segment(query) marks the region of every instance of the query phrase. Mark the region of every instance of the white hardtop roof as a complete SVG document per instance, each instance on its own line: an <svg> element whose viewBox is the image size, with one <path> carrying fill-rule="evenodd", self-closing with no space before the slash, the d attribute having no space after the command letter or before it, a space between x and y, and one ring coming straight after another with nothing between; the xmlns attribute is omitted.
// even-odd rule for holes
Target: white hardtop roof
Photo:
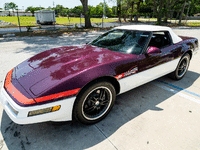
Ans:
<svg viewBox="0 0 200 150"><path fill-rule="evenodd" d="M130 30L134 30L145 31L153 31L151 32L156 31L169 31L170 34L172 38L172 40L174 44L179 42L183 40L173 32L171 28L163 26L149 25L126 25L128 26L123 26L115 27L114 29Z"/></svg>

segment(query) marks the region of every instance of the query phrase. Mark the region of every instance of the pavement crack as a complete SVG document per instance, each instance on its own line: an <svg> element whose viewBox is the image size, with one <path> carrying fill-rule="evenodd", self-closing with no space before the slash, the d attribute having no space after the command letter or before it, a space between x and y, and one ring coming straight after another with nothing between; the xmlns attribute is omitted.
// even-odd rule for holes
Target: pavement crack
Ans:
<svg viewBox="0 0 200 150"><path fill-rule="evenodd" d="M113 145L116 150L118 150L118 149L109 139L100 128L96 125L94 125L105 138Z"/></svg>
<svg viewBox="0 0 200 150"><path fill-rule="evenodd" d="M22 150L26 150L24 144L23 140L21 140L20 145L21 143L21 148Z"/></svg>

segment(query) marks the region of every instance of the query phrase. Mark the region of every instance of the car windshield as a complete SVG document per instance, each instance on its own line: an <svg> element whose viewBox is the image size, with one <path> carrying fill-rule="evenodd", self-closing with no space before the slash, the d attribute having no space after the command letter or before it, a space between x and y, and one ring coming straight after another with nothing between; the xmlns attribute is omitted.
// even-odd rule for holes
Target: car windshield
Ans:
<svg viewBox="0 0 200 150"><path fill-rule="evenodd" d="M95 46L105 48L110 50L113 51L130 54L136 54L136 55L140 54L147 43L148 40L150 36L150 32L142 31L134 31L124 30L120 30L116 29L118 30L112 30L104 34L96 39L90 43L88 44Z"/></svg>

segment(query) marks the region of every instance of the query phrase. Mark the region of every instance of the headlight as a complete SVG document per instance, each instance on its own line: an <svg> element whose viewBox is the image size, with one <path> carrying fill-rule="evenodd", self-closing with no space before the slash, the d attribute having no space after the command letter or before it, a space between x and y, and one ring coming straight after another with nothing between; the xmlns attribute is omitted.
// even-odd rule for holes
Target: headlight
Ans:
<svg viewBox="0 0 200 150"><path fill-rule="evenodd" d="M8 105L15 114L18 115L18 111L16 111L8 102Z"/></svg>
<svg viewBox="0 0 200 150"><path fill-rule="evenodd" d="M51 107L37 110L31 111L28 113L28 117L38 115L47 113L57 111L60 109L61 105L59 105L57 106Z"/></svg>

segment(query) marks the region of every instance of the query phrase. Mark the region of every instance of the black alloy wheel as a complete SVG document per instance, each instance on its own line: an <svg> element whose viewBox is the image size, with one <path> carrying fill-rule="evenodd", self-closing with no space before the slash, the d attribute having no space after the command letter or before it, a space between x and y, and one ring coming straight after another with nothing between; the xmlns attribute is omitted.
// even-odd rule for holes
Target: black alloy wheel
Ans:
<svg viewBox="0 0 200 150"><path fill-rule="evenodd" d="M93 124L98 122L104 118L109 113L113 106L115 101L116 95L115 89L113 85L109 82L103 81L105 82L99 82L95 84L91 85L87 88L85 88L86 90L79 94L75 102L73 116L74 114L75 119L84 124Z"/></svg>

